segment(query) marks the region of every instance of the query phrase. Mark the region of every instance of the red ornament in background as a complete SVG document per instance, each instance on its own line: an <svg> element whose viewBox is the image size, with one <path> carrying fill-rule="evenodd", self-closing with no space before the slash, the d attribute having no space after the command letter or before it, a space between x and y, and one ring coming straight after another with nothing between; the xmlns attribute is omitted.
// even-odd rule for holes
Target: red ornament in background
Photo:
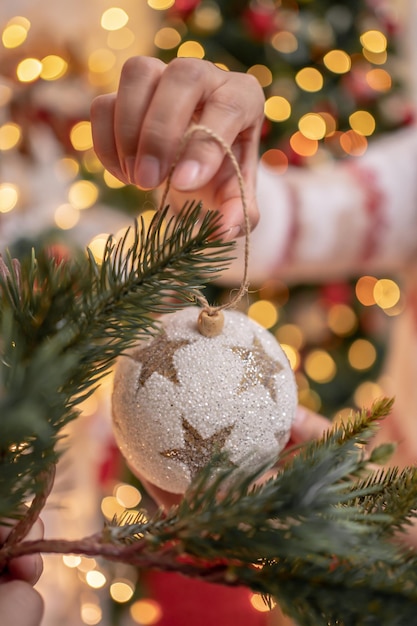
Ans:
<svg viewBox="0 0 417 626"><path fill-rule="evenodd" d="M201 0L176 0L173 6L170 11L173 13L182 15L180 17L186 18L196 9L201 2Z"/></svg>
<svg viewBox="0 0 417 626"><path fill-rule="evenodd" d="M276 8L272 6L268 7L255 5L250 7L243 13L243 21L252 37L263 41L270 37L274 33L276 32L279 27L278 20L278 14Z"/></svg>

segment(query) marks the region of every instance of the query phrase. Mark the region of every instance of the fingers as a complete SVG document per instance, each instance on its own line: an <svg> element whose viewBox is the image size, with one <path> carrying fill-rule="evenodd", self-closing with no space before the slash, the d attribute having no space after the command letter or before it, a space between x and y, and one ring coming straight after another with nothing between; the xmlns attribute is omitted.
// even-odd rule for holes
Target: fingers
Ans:
<svg viewBox="0 0 417 626"><path fill-rule="evenodd" d="M16 626L40 626L43 614L43 601L39 593L28 583L19 580L15 580L0 585L0 603L1 623Z"/></svg>
<svg viewBox="0 0 417 626"><path fill-rule="evenodd" d="M326 431L331 428L331 424L328 419L307 409L302 406L298 406L295 419L292 425L291 434L291 441L295 444L301 444L311 440L321 438Z"/></svg>
<svg viewBox="0 0 417 626"><path fill-rule="evenodd" d="M117 94L101 96L92 102L91 115L94 145L98 156L109 171L125 182L130 182L147 189L157 187L165 179L174 160L178 154L184 134L192 122L208 127L233 149L245 180L250 208L250 218L254 226L257 220L257 211L254 195L259 140L264 108L264 96L258 81L249 75L221 70L209 62L198 59L179 58L166 65L157 59L137 57L127 60L123 69ZM197 191L212 183L212 196L219 195L221 211L224 201L236 207L240 194L235 172L217 141L200 132L189 139L172 178L172 187L178 191ZM233 176L234 180L226 195L223 188ZM221 184L213 178L220 173ZM232 214L238 210L228 210Z"/></svg>
<svg viewBox="0 0 417 626"><path fill-rule="evenodd" d="M1 578L4 580L18 579L19 580L25 581L33 585L37 582L42 573L43 567L43 562L41 557L39 554L35 554L17 558L10 561L6 574ZM24 540L34 541L42 538L44 530L42 521L38 519ZM0 530L0 535L3 540L5 539L10 531L10 527L3 526Z"/></svg>

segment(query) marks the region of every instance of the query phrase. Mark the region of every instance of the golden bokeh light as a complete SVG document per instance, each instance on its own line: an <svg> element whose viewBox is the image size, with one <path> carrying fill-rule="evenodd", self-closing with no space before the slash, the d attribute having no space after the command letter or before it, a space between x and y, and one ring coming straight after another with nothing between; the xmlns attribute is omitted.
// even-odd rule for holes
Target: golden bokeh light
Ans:
<svg viewBox="0 0 417 626"><path fill-rule="evenodd" d="M110 71L115 65L116 61L116 57L114 53L110 50L106 48L99 48L90 53L88 60L88 66L90 71L94 73L100 74L104 74Z"/></svg>
<svg viewBox="0 0 417 626"><path fill-rule="evenodd" d="M356 314L352 308L348 305L339 303L339 304L332 305L328 313L328 325L334 334L342 337L351 335L357 329L358 321Z"/></svg>
<svg viewBox="0 0 417 626"><path fill-rule="evenodd" d="M273 303L267 300L259 300L250 305L247 313L249 318L257 322L265 328L270 328L276 324L278 320L278 312L276 308Z"/></svg>
<svg viewBox="0 0 417 626"><path fill-rule="evenodd" d="M81 557L78 555L74 555L68 554L70 555L63 555L62 557L63 563L64 563L66 567L73 569L77 568L80 565L81 561Z"/></svg>
<svg viewBox="0 0 417 626"><path fill-rule="evenodd" d="M181 42L182 37L178 30L172 27L163 27L156 32L154 39L154 43L156 47L163 50L167 50L172 49L178 46Z"/></svg>
<svg viewBox="0 0 417 626"><path fill-rule="evenodd" d="M390 279L379 279L375 284L373 291L373 295L376 303L380 308L385 309L389 309L395 306L399 302L401 294L400 288L396 282Z"/></svg>
<svg viewBox="0 0 417 626"><path fill-rule="evenodd" d="M21 128L18 124L11 122L7 122L0 127L0 151L6 151L15 148L20 142L22 135Z"/></svg>
<svg viewBox="0 0 417 626"><path fill-rule="evenodd" d="M40 75L42 79L50 81L56 80L60 78L66 74L68 67L68 63L60 56L51 54L45 57L41 61L42 65L42 69Z"/></svg>
<svg viewBox="0 0 417 626"><path fill-rule="evenodd" d="M362 53L365 59L371 63L377 65L382 65L386 63L388 58L388 54L386 50L383 51L378 53L372 52L364 48L362 51Z"/></svg>
<svg viewBox="0 0 417 626"><path fill-rule="evenodd" d="M104 181L107 186L108 187L112 189L117 189L121 188L125 186L125 183L116 177L107 170L103 170L103 177Z"/></svg>
<svg viewBox="0 0 417 626"><path fill-rule="evenodd" d="M371 52L376 53L380 53L385 51L387 47L387 39L385 35L380 31L376 30L368 30L360 35L360 41L363 47Z"/></svg>
<svg viewBox="0 0 417 626"><path fill-rule="evenodd" d="M321 408L322 404L321 398L317 392L309 388L299 391L298 398L299 404L315 412L319 412Z"/></svg>
<svg viewBox="0 0 417 626"><path fill-rule="evenodd" d="M59 206L55 209L54 216L54 220L57 227L63 230L69 230L76 226L80 219L80 214L79 209L75 208L71 203L67 203Z"/></svg>
<svg viewBox="0 0 417 626"><path fill-rule="evenodd" d="M348 352L348 360L352 368L362 371L368 369L374 365L377 357L377 353L373 344L369 341L365 339L357 339L350 345Z"/></svg>
<svg viewBox="0 0 417 626"><path fill-rule="evenodd" d="M101 17L101 21L100 22L101 26L104 30L113 31L118 30L124 27L128 23L129 19L128 15L124 9L117 7L111 7L104 11Z"/></svg>
<svg viewBox="0 0 417 626"><path fill-rule="evenodd" d="M353 130L349 130L341 134L339 140L341 146L345 153L351 156L361 156L366 152L368 145L367 139L364 136Z"/></svg>
<svg viewBox="0 0 417 626"><path fill-rule="evenodd" d="M383 391L380 385L374 382L370 381L365 381L364 383L360 384L356 390L355 390L353 398L356 406L360 408L369 406L376 400L384 395Z"/></svg>
<svg viewBox="0 0 417 626"><path fill-rule="evenodd" d="M352 129L357 133L361 135L368 136L372 135L375 131L376 125L375 119L372 114L367 111L363 110L359 110L352 113L349 117L349 122Z"/></svg>
<svg viewBox="0 0 417 626"><path fill-rule="evenodd" d="M73 158L69 157L64 157L58 160L54 165L54 169L57 176L60 180L64 181L68 181L72 180L79 174L80 166L77 160Z"/></svg>
<svg viewBox="0 0 417 626"><path fill-rule="evenodd" d="M310 67L306 67L297 72L295 79L298 86L303 90L309 92L315 92L319 91L323 88L324 80L322 74L315 68Z"/></svg>
<svg viewBox="0 0 417 626"><path fill-rule="evenodd" d="M218 29L219 29L222 24L223 18L219 7L217 3L209 0L207 0L199 5L192 16L191 21L192 27L194 31L198 31L205 34L212 33Z"/></svg>
<svg viewBox="0 0 417 626"><path fill-rule="evenodd" d="M323 138L326 134L327 128L326 123L322 116L316 113L309 113L304 115L299 119L298 124L299 131L307 138L313 140L319 140Z"/></svg>
<svg viewBox="0 0 417 626"><path fill-rule="evenodd" d="M130 580L124 579L114 580L110 586L110 595L115 602L121 603L125 603L129 601L132 597L134 593L134 586Z"/></svg>
<svg viewBox="0 0 417 626"><path fill-rule="evenodd" d="M114 494L118 503L122 506L130 509L136 507L140 502L142 498L141 494L137 488L131 485L123 483L116 486Z"/></svg>
<svg viewBox="0 0 417 626"><path fill-rule="evenodd" d="M288 168L288 158L285 153L281 150L277 149L269 149L264 152L261 156L261 162L267 167L271 168L277 173L283 174Z"/></svg>
<svg viewBox="0 0 417 626"><path fill-rule="evenodd" d="M89 208L94 205L98 198L98 188L93 182L85 180L80 180L74 182L70 187L68 191L68 199L71 205L77 209L81 210Z"/></svg>
<svg viewBox="0 0 417 626"><path fill-rule="evenodd" d="M270 85L273 80L273 76L271 70L265 65L260 64L256 64L247 69L247 73L254 76L262 87L266 87Z"/></svg>
<svg viewBox="0 0 417 626"><path fill-rule="evenodd" d="M77 123L71 128L70 135L70 140L72 145L75 150L79 151L83 151L91 149L93 147L93 143L91 126L91 122L83 120Z"/></svg>
<svg viewBox="0 0 417 626"><path fill-rule="evenodd" d="M335 377L337 369L335 362L328 352L318 349L310 352L306 357L304 366L306 373L309 377L311 379L319 383L328 383Z"/></svg>
<svg viewBox="0 0 417 626"><path fill-rule="evenodd" d="M133 603L130 609L130 615L134 621L142 626L151 626L158 623L162 616L162 610L160 605L155 600L149 599L142 599Z"/></svg>
<svg viewBox="0 0 417 626"><path fill-rule="evenodd" d="M107 37L107 43L108 47L114 50L124 50L128 48L134 44L136 38L135 34L129 27L124 27L118 30L109 31Z"/></svg>
<svg viewBox="0 0 417 626"><path fill-rule="evenodd" d="M297 349L290 345L286 343L280 343L281 347L287 357L290 364L292 370L295 371L299 368L301 360L300 354Z"/></svg>
<svg viewBox="0 0 417 626"><path fill-rule="evenodd" d="M296 37L292 32L286 31L280 31L272 36L271 43L272 47L276 49L277 51L285 54L289 54L295 52L298 48L298 41Z"/></svg>
<svg viewBox="0 0 417 626"><path fill-rule="evenodd" d="M179 46L177 53L177 57L196 58L203 59L205 55L205 51L203 47L199 42L195 41L186 41Z"/></svg>
<svg viewBox="0 0 417 626"><path fill-rule="evenodd" d="M101 623L102 617L102 610L98 604L90 602L82 602L80 609L80 613L82 622L88 626L95 626Z"/></svg>
<svg viewBox="0 0 417 626"><path fill-rule="evenodd" d="M323 119L325 121L326 127L326 137L329 137L333 135L337 129L337 123L335 117L329 113L325 111L320 111L319 114Z"/></svg>
<svg viewBox="0 0 417 626"><path fill-rule="evenodd" d="M355 293L358 300L362 305L366 306L370 306L375 305L374 288L379 279L373 276L366 275L359 278L356 283L355 288Z"/></svg>
<svg viewBox="0 0 417 626"><path fill-rule="evenodd" d="M277 340L281 343L285 343L290 345L299 351L304 345L305 341L304 335L300 327L294 324L288 324L284 324L278 328L275 334Z"/></svg>
<svg viewBox="0 0 417 626"><path fill-rule="evenodd" d="M175 5L175 0L147 0L148 5L152 8L156 10L165 10L170 8Z"/></svg>
<svg viewBox="0 0 417 626"><path fill-rule="evenodd" d="M102 588L106 584L107 580L105 575L101 572L97 570L90 570L86 575L86 581L89 587L94 589L98 589Z"/></svg>
<svg viewBox="0 0 417 626"><path fill-rule="evenodd" d="M323 62L327 69L334 73L339 74L343 74L349 72L351 68L351 58L345 51L341 50L330 50L323 58Z"/></svg>
<svg viewBox="0 0 417 626"><path fill-rule="evenodd" d="M383 92L389 91L392 86L392 79L390 75L386 70L376 68L369 71L366 75L366 80L369 86L376 91Z"/></svg>
<svg viewBox="0 0 417 626"><path fill-rule="evenodd" d="M250 602L253 608L259 612L268 612L273 609L276 605L276 603L272 602L271 606L268 605L260 594L256 593L252 594L250 598Z"/></svg>
<svg viewBox="0 0 417 626"><path fill-rule="evenodd" d="M281 122L287 120L291 115L291 105L289 101L285 98L280 96L270 96L266 101L264 107L264 111L265 115L269 120L277 122Z"/></svg>
<svg viewBox="0 0 417 626"><path fill-rule="evenodd" d="M306 137L300 132L298 131L292 135L290 139L290 144L295 153L301 156L305 157L309 157L313 156L317 153L318 147L318 141Z"/></svg>
<svg viewBox="0 0 417 626"><path fill-rule="evenodd" d="M103 514L107 520L112 520L116 516L120 516L125 512L125 507L118 501L116 497L112 496L105 496L101 502L101 510ZM90 251L91 249L95 257L96 256L94 252L94 239L89 245ZM101 258L103 258L104 249L102 247L101 254ZM105 239L104 241L104 242L108 239Z"/></svg>
<svg viewBox="0 0 417 626"><path fill-rule="evenodd" d="M13 210L16 206L18 202L19 198L19 191L17 186L11 183L0 183L0 213L7 213Z"/></svg>
<svg viewBox="0 0 417 626"><path fill-rule="evenodd" d="M22 60L18 65L16 70L16 74L19 81L24 82L33 82L39 78L42 70L42 64L40 60L35 58L30 57Z"/></svg>
<svg viewBox="0 0 417 626"><path fill-rule="evenodd" d="M7 25L3 31L2 36L2 43L5 48L10 49L16 48L23 44L27 38L28 30L21 24L12 23Z"/></svg>

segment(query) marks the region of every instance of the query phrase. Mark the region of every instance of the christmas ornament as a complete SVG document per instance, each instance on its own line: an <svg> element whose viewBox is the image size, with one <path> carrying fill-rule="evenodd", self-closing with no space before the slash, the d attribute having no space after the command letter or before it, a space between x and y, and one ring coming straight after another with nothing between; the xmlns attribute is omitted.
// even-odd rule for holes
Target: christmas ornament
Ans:
<svg viewBox="0 0 417 626"><path fill-rule="evenodd" d="M160 332L149 340L140 343L119 360L115 375L113 398L113 418L116 441L133 470L158 487L174 493L183 493L196 473L218 452L226 451L233 465L251 470L277 455L287 442L297 402L297 394L293 373L285 354L271 333L243 314L235 311L224 311L224 325L220 333L211 315L200 314L201 309L193 307L165 316Z"/></svg>

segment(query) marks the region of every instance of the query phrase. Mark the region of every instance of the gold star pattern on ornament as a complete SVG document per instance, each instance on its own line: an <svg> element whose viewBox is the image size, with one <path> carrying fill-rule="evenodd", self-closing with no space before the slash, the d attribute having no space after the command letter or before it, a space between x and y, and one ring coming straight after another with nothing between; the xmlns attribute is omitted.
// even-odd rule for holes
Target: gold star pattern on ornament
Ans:
<svg viewBox="0 0 417 626"><path fill-rule="evenodd" d="M204 467L208 464L215 454L222 451L229 436L234 428L234 424L222 428L209 437L205 438L183 417L182 422L182 426L184 434L184 447L166 450L160 453L163 457L176 460L185 464L188 468L192 478Z"/></svg>
<svg viewBox="0 0 417 626"><path fill-rule="evenodd" d="M239 387L239 391L242 392L258 384L262 385L269 393L273 401L277 402L276 375L284 368L281 364L266 353L259 339L256 336L250 349L238 346L232 348L233 352L240 357L244 364L245 368L244 374Z"/></svg>
<svg viewBox="0 0 417 626"><path fill-rule="evenodd" d="M142 348L137 348L132 354L132 358L136 361L142 364L142 367L139 379L139 386L143 386L146 382L155 372L166 378L175 384L179 384L179 382L173 358L178 349L189 344L189 340L170 340L164 331L155 337L151 343Z"/></svg>

